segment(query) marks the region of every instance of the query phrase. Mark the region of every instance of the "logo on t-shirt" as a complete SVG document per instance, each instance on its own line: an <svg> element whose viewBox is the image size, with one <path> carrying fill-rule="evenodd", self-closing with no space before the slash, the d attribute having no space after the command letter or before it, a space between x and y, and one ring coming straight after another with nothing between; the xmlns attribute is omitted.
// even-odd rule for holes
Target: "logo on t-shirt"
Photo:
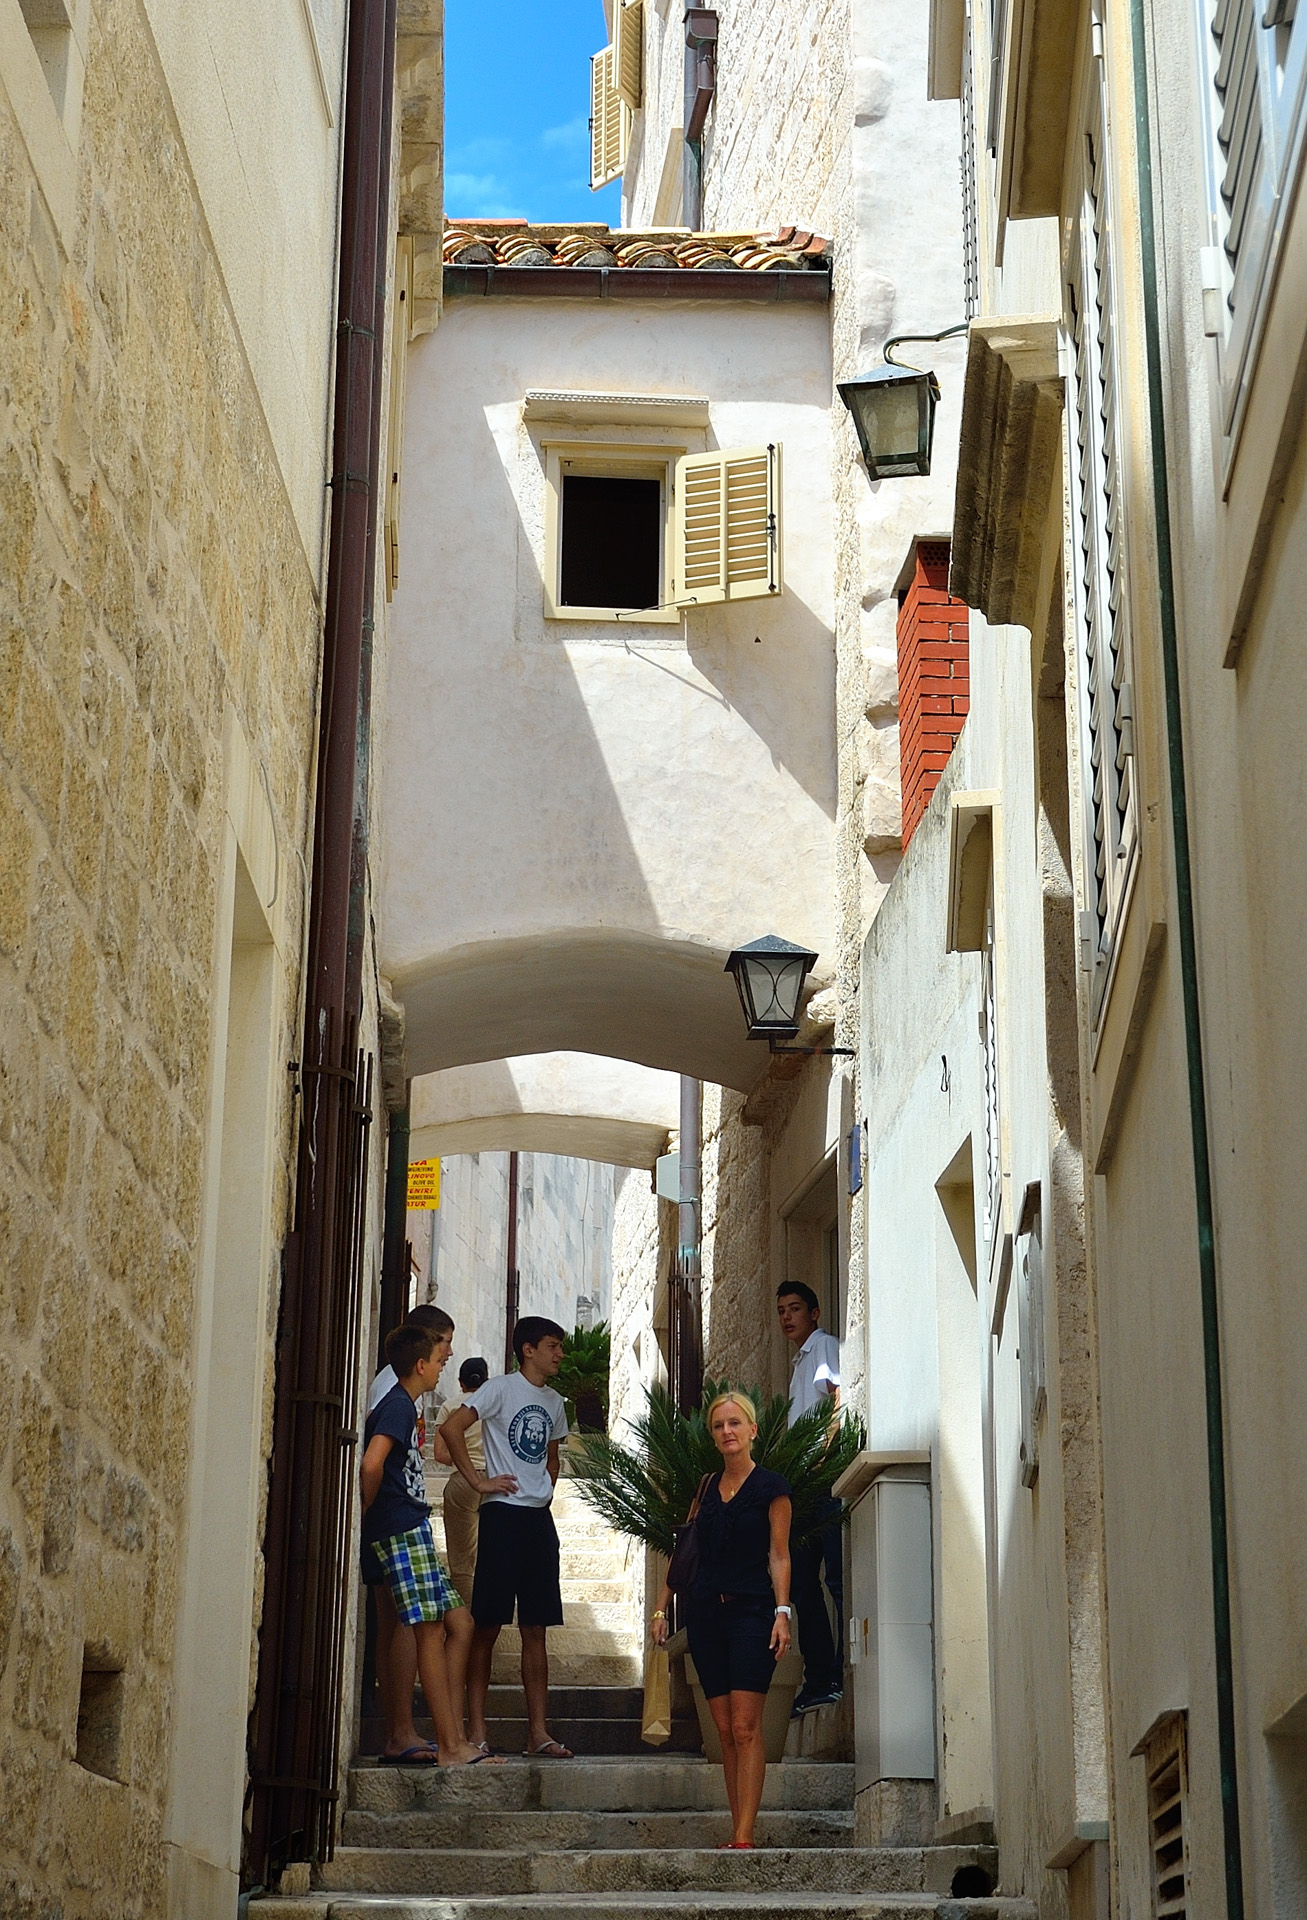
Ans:
<svg viewBox="0 0 1307 1920"><path fill-rule="evenodd" d="M530 1464L538 1464L544 1459L552 1431L552 1422L546 1409L539 1405L528 1405L521 1408L513 1417L508 1430L509 1446L516 1457Z"/></svg>

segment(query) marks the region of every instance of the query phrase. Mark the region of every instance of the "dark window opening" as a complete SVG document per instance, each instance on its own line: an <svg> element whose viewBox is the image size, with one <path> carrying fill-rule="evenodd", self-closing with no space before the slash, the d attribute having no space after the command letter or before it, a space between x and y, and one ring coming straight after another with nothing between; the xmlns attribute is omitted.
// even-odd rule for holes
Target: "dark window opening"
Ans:
<svg viewBox="0 0 1307 1920"><path fill-rule="evenodd" d="M565 475L562 482L561 604L565 606L634 609L651 609L660 602L661 486L658 479Z"/></svg>
<svg viewBox="0 0 1307 1920"><path fill-rule="evenodd" d="M88 1647L84 1654L77 1720L75 1757L78 1764L89 1771L110 1779L121 1779L120 1764L124 1677L122 1671L100 1663L104 1657Z"/></svg>

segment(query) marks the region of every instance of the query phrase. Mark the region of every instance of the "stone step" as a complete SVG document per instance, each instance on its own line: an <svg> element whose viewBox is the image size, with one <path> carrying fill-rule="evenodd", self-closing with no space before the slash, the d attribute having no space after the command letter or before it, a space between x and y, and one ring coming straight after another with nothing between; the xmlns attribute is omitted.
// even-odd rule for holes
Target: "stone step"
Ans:
<svg viewBox="0 0 1307 1920"><path fill-rule="evenodd" d="M459 1899L319 1893L301 1897L257 1897L249 1903L250 1920L670 1920L788 1920L1039 1920L1034 1901L1010 1897L953 1899L928 1893L838 1894L787 1891L766 1893L692 1892L659 1894L521 1895Z"/></svg>
<svg viewBox="0 0 1307 1920"><path fill-rule="evenodd" d="M642 1661L638 1654L609 1648L597 1650L583 1646L573 1649L554 1649L551 1633L549 1668L551 1685L578 1685L591 1682L621 1686L631 1686L642 1678ZM497 1654L492 1667L492 1677L496 1683L508 1683L520 1676L520 1654L511 1647Z"/></svg>
<svg viewBox="0 0 1307 1920"><path fill-rule="evenodd" d="M595 1850L671 1848L714 1849L732 1836L729 1812L656 1811L639 1813L531 1811L511 1812L451 1808L395 1815L350 1811L345 1814L342 1841L352 1848ZM780 1811L762 1812L758 1824L758 1844L771 1848L849 1846L853 1833L853 1811Z"/></svg>
<svg viewBox="0 0 1307 1920"><path fill-rule="evenodd" d="M700 1756L665 1759L653 1751L639 1757L601 1762L579 1758L573 1762L513 1761L498 1767L440 1770L427 1767L401 1769L368 1765L351 1768L348 1778L348 1806L364 1811L393 1815L436 1809L569 1812L717 1811L727 1807L723 1770ZM767 1768L762 1805L765 1810L817 1811L853 1809L854 1775L853 1765L789 1760Z"/></svg>
<svg viewBox="0 0 1307 1920"><path fill-rule="evenodd" d="M630 1756L653 1752L641 1739L642 1717L572 1717L555 1710L552 1689L548 1724L553 1736L577 1754ZM511 1755L524 1754L529 1721L523 1716L487 1715L487 1736L493 1750ZM673 1720L671 1736L658 1752L698 1753L701 1749L702 1736L695 1716ZM365 1716L359 1724L359 1751L361 1755L380 1754L385 1740L385 1726L381 1716ZM434 1726L424 1711L414 1715L415 1728L424 1739L434 1739ZM561 1689L562 1693L581 1692L585 1689ZM521 1688L515 1689L521 1704Z"/></svg>
<svg viewBox="0 0 1307 1920"><path fill-rule="evenodd" d="M314 1871L313 1886L328 1891L442 1897L501 1895L702 1892L766 1893L777 1889L831 1893L927 1893L948 1897L958 1870L978 1864L997 1878L997 1850L968 1847L912 1848L854 1848L839 1846L726 1851L689 1848L625 1848L584 1851L533 1851L344 1847Z"/></svg>
<svg viewBox="0 0 1307 1920"><path fill-rule="evenodd" d="M562 1578L560 1583L562 1600L566 1609L577 1603L600 1604L621 1604L634 1614L638 1611L627 1580L615 1577L592 1577L588 1572Z"/></svg>
<svg viewBox="0 0 1307 1920"><path fill-rule="evenodd" d="M549 1629L547 1645L551 1686L632 1686L643 1684L643 1650L636 1629L602 1628L587 1624L574 1624ZM505 1627L497 1639L492 1668L492 1683L507 1684L520 1676L520 1637L515 1627Z"/></svg>

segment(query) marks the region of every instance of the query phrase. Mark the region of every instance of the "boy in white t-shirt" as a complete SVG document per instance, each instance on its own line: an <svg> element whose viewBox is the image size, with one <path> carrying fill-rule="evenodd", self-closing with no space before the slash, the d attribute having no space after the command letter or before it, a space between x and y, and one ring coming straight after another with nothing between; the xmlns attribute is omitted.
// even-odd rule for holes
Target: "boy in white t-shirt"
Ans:
<svg viewBox="0 0 1307 1920"><path fill-rule="evenodd" d="M569 1749L550 1736L546 1723L548 1680L546 1629L562 1622L558 1535L549 1509L559 1469L559 1445L569 1432L563 1398L547 1384L558 1371L563 1356L564 1330L551 1320L530 1315L514 1327L513 1348L520 1370L491 1379L445 1420L440 1432L456 1470L482 1498L472 1608L475 1629L468 1671L469 1738L488 1752L485 1711L494 1645L502 1626L512 1622L515 1610L522 1641L522 1675L528 1716L527 1758L573 1758ZM466 1435L474 1422L479 1422L486 1467L479 1472L469 1457Z"/></svg>

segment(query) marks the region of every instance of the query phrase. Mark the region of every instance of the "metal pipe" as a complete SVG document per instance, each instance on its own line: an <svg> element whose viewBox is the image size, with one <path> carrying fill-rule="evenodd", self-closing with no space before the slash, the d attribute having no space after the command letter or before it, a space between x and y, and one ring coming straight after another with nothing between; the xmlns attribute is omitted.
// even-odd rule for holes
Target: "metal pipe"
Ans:
<svg viewBox="0 0 1307 1920"><path fill-rule="evenodd" d="M1153 490L1172 831L1176 878L1176 907L1192 1148L1203 1347L1218 1744L1228 1920L1243 1920L1244 1906L1231 1606L1220 1317L1195 925L1194 891L1188 818L1162 369L1154 195L1144 0L1130 0L1140 228Z"/></svg>
<svg viewBox="0 0 1307 1920"><path fill-rule="evenodd" d="M384 1344L386 1336L404 1317L409 1281L407 1253L407 1198L411 1102L407 1086L403 1108L389 1114L377 1358L378 1367L384 1365Z"/></svg>
<svg viewBox="0 0 1307 1920"><path fill-rule="evenodd" d="M511 1370L514 1357L512 1338L519 1310L520 1278L517 1249L518 1241L518 1210L519 1156L517 1150L509 1153L505 1303L504 1370Z"/></svg>
<svg viewBox="0 0 1307 1920"><path fill-rule="evenodd" d="M702 1389L701 1211L701 1164L702 1088L699 1079L683 1074L680 1079L679 1144L680 1195L678 1223L678 1262L683 1283L681 1307L686 1319L679 1345L678 1380L673 1384L683 1411L698 1404Z"/></svg>

